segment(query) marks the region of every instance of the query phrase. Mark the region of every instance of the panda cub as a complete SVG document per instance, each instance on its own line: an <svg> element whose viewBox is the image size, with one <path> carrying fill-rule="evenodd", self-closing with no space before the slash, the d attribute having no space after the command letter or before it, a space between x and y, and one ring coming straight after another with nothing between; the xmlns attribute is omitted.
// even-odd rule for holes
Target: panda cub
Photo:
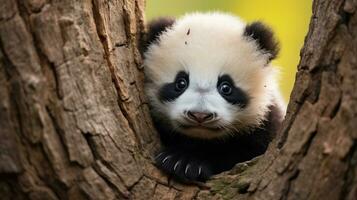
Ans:
<svg viewBox="0 0 357 200"><path fill-rule="evenodd" d="M237 163L249 160L264 153L279 127L285 114L285 107L278 89L277 78L277 69L272 67L270 63L277 55L279 50L278 44L269 28L260 22L246 24L236 17L221 13L194 13L185 16L177 20L166 18L155 20L149 24L148 37L144 47L144 66L146 78L146 89L153 120L159 134L163 147L155 157L156 164L160 169L182 181L204 181L214 174L230 169Z"/></svg>

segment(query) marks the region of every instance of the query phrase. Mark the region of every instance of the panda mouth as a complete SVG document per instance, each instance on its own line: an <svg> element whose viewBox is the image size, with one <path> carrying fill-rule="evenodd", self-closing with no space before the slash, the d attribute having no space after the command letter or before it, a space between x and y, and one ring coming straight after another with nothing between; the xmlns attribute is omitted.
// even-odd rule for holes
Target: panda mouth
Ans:
<svg viewBox="0 0 357 200"><path fill-rule="evenodd" d="M218 131L222 130L222 128L218 126L209 126L201 124L197 124L193 125L189 124L179 124L180 127L184 129L206 129L214 131Z"/></svg>

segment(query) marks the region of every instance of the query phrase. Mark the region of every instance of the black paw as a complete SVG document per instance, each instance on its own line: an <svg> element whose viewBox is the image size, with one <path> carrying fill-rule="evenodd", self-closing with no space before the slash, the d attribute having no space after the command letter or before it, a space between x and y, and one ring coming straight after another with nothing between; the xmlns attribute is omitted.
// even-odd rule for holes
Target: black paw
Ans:
<svg viewBox="0 0 357 200"><path fill-rule="evenodd" d="M172 175L179 180L184 182L201 181L206 181L212 174L212 170L209 164L202 159L197 156L187 154L181 152L177 152L168 150L161 150L155 157L155 162L158 167L167 173Z"/></svg>

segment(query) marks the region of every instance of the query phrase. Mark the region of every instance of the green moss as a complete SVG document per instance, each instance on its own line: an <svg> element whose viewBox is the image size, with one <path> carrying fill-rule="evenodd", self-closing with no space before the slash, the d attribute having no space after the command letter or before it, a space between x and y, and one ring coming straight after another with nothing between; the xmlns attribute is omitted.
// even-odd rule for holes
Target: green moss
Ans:
<svg viewBox="0 0 357 200"><path fill-rule="evenodd" d="M239 179L235 182L233 183L231 187L234 188L236 188L239 194L240 193L246 193L251 183L251 180L250 179L242 178L240 179Z"/></svg>
<svg viewBox="0 0 357 200"><path fill-rule="evenodd" d="M222 179L215 180L211 182L212 186L211 184L211 191L214 193L221 193L221 191L222 191L231 184L228 182L226 182L226 180L222 178Z"/></svg>

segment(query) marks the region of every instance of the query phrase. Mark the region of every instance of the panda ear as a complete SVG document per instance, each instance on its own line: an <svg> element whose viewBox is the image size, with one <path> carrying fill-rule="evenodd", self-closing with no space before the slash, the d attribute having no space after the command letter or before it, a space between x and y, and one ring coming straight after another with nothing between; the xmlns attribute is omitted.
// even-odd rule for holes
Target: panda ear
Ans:
<svg viewBox="0 0 357 200"><path fill-rule="evenodd" d="M175 20L174 18L168 17L161 17L159 18L158 18L149 22L148 26L148 30L144 44L142 48L142 52L145 52L150 45L155 42L156 42L160 35L174 24Z"/></svg>
<svg viewBox="0 0 357 200"><path fill-rule="evenodd" d="M273 32L272 31L269 27L265 25L261 22L257 21L249 24L245 27L244 34L244 36L249 37L256 41L258 45L258 47L266 53L269 53L269 61L270 61L277 57L278 54L280 49L279 44L274 36Z"/></svg>

